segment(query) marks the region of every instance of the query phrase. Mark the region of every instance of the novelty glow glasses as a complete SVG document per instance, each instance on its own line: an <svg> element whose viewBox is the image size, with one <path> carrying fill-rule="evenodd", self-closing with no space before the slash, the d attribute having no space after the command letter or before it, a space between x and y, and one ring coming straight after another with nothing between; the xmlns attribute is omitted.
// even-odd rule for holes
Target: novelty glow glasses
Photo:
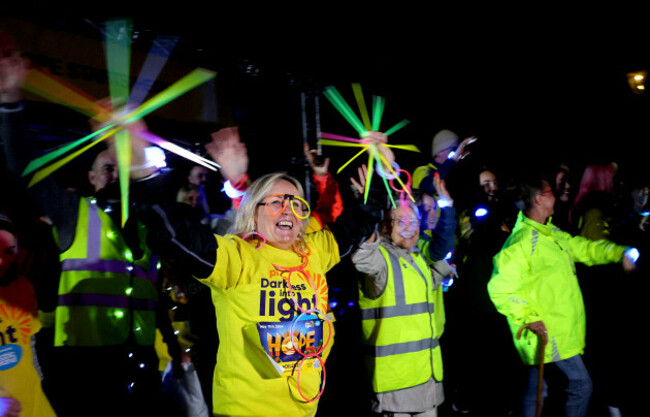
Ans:
<svg viewBox="0 0 650 417"><path fill-rule="evenodd" d="M306 200L298 196L287 194L275 194L268 197L264 203L258 203L258 206L265 206L265 209L268 214L273 217L278 216L285 211L289 202L291 202L291 209L298 219L307 219L310 215L310 207Z"/></svg>

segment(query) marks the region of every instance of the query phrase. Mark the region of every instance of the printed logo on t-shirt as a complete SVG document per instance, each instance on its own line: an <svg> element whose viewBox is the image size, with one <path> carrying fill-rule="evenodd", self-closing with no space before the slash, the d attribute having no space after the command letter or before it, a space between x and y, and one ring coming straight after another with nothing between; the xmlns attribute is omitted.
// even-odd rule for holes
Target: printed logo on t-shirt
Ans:
<svg viewBox="0 0 650 417"><path fill-rule="evenodd" d="M323 312L327 311L327 285L321 274L313 274L306 270L317 292L312 291L311 284L300 272L282 272L272 269L269 273L269 278L262 278L260 286L260 297L259 312L260 316L275 317L279 315L279 321L289 321L304 311L316 308ZM289 279L291 283L291 289L289 285Z"/></svg>

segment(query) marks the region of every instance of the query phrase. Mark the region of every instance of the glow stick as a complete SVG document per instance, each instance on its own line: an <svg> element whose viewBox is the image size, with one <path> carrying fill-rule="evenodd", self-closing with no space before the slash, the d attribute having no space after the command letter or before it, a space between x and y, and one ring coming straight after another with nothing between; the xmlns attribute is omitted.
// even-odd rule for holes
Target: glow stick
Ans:
<svg viewBox="0 0 650 417"><path fill-rule="evenodd" d="M409 189L405 185L399 176L388 162L381 153L378 153L378 155L383 164L388 167L392 175L394 175L397 180L413 202L415 202L414 198L411 194Z"/></svg>
<svg viewBox="0 0 650 417"><path fill-rule="evenodd" d="M30 69L27 73L26 79L24 85L25 89L35 94L39 95L52 101L66 106L75 110L89 117L92 117L100 121L107 121L109 113L106 110L95 102L94 98L90 96L73 86L49 74L37 69Z"/></svg>
<svg viewBox="0 0 650 417"><path fill-rule="evenodd" d="M360 112L365 128L368 132L372 127L370 121L364 98L362 92L360 84L356 83L352 84L353 91L359 107Z"/></svg>
<svg viewBox="0 0 650 417"><path fill-rule="evenodd" d="M321 132L320 136L321 138L337 140L344 141L359 143L364 143L362 140L333 134L325 133Z"/></svg>
<svg viewBox="0 0 650 417"><path fill-rule="evenodd" d="M116 124L110 124L101 129L82 138L40 157L36 158L29 163L22 174L24 176L38 169L50 161L89 140L98 136L110 129L115 128ZM117 131L117 129L113 129L108 135L110 135Z"/></svg>
<svg viewBox="0 0 650 417"><path fill-rule="evenodd" d="M39 182L52 173L72 160L82 153L104 140L114 134L118 130L116 129L109 131L94 141L82 148L43 169L37 171L30 181L28 187L32 186Z"/></svg>
<svg viewBox="0 0 650 417"><path fill-rule="evenodd" d="M339 173L348 165L355 159L362 154L368 150L370 146L369 145L365 147L359 152L344 164L337 170L337 174Z"/></svg>
<svg viewBox="0 0 650 417"><path fill-rule="evenodd" d="M106 21L105 43L110 97L113 107L118 103L126 103L129 96L130 52L131 32L127 20ZM129 178L129 171L131 159L131 150L129 132L121 128L115 135L115 148L117 160L121 199L121 224L123 228L128 216Z"/></svg>
<svg viewBox="0 0 650 417"><path fill-rule="evenodd" d="M381 160L381 155L378 151L377 145L372 146L369 152L369 160L368 165L371 171L373 170L371 165L372 159L372 155L375 154L378 156L375 156L376 162L380 171L383 172L381 165L380 158ZM388 195L391 201L392 207L396 207L395 201L394 201L390 187L387 180L384 175L379 175L382 179ZM370 183L369 179L366 180L368 185ZM367 195L365 200L364 198L364 204L366 203ZM369 177L370 179L370 174ZM368 189L369 191L369 186Z"/></svg>
<svg viewBox="0 0 650 417"><path fill-rule="evenodd" d="M404 145L396 144L384 144L384 146L391 148L399 149L416 152L420 152L420 151L415 145L409 144L402 144Z"/></svg>
<svg viewBox="0 0 650 417"><path fill-rule="evenodd" d="M370 186L371 181L374 169L373 168L373 154L375 151L374 147L371 147L370 149L368 162L367 167L368 167L366 180L364 192L364 204L366 204L369 192Z"/></svg>
<svg viewBox="0 0 650 417"><path fill-rule="evenodd" d="M164 90L143 104L140 108L135 110L126 116L123 123L128 123L143 117L157 109L163 105L175 99L182 94L216 76L215 72L199 68L193 71Z"/></svg>
<svg viewBox="0 0 650 417"><path fill-rule="evenodd" d="M354 143L346 142L335 140L322 139L317 142L320 145L332 146L349 147L363 147L367 145L363 143Z"/></svg>
<svg viewBox="0 0 650 417"><path fill-rule="evenodd" d="M192 161L216 172L216 168L221 168L219 164L201 157L181 147L158 136L148 131L139 132L139 136L148 141L155 144L160 147Z"/></svg>
<svg viewBox="0 0 650 417"><path fill-rule="evenodd" d="M378 96L373 96L373 105L372 118L373 116L372 125L372 131L379 131L381 119L382 117L385 104L385 98Z"/></svg>
<svg viewBox="0 0 650 417"><path fill-rule="evenodd" d="M121 204L121 217L122 227L124 227L128 215L129 203L128 205L129 196L130 170L132 153L129 130L122 129L115 134L115 145L118 169L118 177L120 186Z"/></svg>
<svg viewBox="0 0 650 417"><path fill-rule="evenodd" d="M385 133L385 135L389 136L399 130L405 126L410 123L410 121L405 119L405 120L402 121L398 123L387 131L383 133Z"/></svg>
<svg viewBox="0 0 650 417"><path fill-rule="evenodd" d="M363 125L354 112L346 102L335 87L331 86L325 89L324 94L325 96L339 112L350 124L359 134L365 134L366 130Z"/></svg>
<svg viewBox="0 0 650 417"><path fill-rule="evenodd" d="M105 44L109 86L109 90L112 103L126 103L129 95L130 52L131 32L126 20L106 21Z"/></svg>
<svg viewBox="0 0 650 417"><path fill-rule="evenodd" d="M140 106L143 102L162 69L166 63L171 53L179 39L175 37L159 35L154 41L151 49L144 63L132 90L128 102L130 107L133 108Z"/></svg>

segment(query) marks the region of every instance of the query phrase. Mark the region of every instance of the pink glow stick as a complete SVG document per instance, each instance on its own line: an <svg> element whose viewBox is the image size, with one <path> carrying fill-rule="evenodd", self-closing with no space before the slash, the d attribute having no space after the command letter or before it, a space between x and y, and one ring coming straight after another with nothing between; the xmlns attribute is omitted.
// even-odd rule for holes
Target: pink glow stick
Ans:
<svg viewBox="0 0 650 417"><path fill-rule="evenodd" d="M336 140L351 142L358 143L366 143L362 141L363 140L347 137L346 137L334 134L326 133L321 133L320 136L322 138Z"/></svg>

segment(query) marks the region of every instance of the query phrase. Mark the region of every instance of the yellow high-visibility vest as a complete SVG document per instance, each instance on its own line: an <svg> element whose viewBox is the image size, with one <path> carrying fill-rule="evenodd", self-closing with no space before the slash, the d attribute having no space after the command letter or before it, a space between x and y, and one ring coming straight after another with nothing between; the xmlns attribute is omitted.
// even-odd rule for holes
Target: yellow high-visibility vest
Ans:
<svg viewBox="0 0 650 417"><path fill-rule="evenodd" d="M445 320L441 286L435 288L430 269L422 255L415 250L412 254L416 267L379 246L388 267L388 273L386 287L383 293L375 299L366 298L361 291L359 302L362 320L362 339L365 346L365 356L368 370L371 374L373 388L376 393L390 391L412 387L426 382L432 377L437 381L443 381L443 369L439 338L442 334Z"/></svg>
<svg viewBox="0 0 650 417"><path fill-rule="evenodd" d="M59 299L55 314L55 346L106 346L124 344L132 333L136 343L142 345L153 345L155 337L155 304L159 296L155 285L158 275L158 261L156 256L152 256L148 248L144 247L144 254L140 259L135 260L119 229L113 222L109 215L103 212L92 199L80 199L79 212L74 241L70 247L60 255L62 273L58 291ZM138 232L143 243L146 230L141 225Z"/></svg>

